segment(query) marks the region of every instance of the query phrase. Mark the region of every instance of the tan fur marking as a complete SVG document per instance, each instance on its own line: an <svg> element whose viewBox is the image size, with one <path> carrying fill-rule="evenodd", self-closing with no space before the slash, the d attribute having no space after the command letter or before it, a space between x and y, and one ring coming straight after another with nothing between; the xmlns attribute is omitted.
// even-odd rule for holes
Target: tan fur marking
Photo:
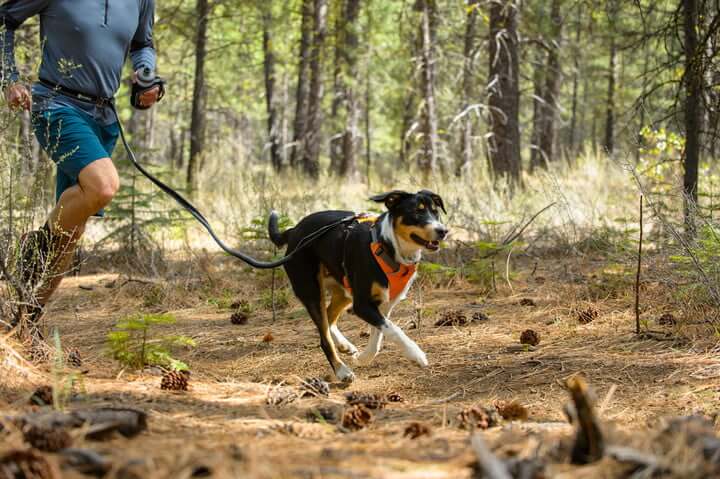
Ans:
<svg viewBox="0 0 720 479"><path fill-rule="evenodd" d="M395 219L393 227L396 235L403 239L406 242L415 244L410 235L414 233L421 238L427 241L432 241L429 237L432 232L429 226L424 228L402 224L402 216Z"/></svg>
<svg viewBox="0 0 720 479"><path fill-rule="evenodd" d="M335 324L340 316L348 307L352 303L352 299L348 298L344 289L333 284L329 289L331 293L331 299L327 311L328 322L330 326Z"/></svg>
<svg viewBox="0 0 720 479"><path fill-rule="evenodd" d="M323 340L328 343L331 351L331 361L334 371L337 372L339 368L343 363L338 356L335 345L329 330L330 325L328 319L328 313L325 300L326 292L325 288L326 284L325 278L328 273L324 265L321 264L318 276L318 280L320 285L320 308L322 315L322 321L319 330Z"/></svg>
<svg viewBox="0 0 720 479"><path fill-rule="evenodd" d="M373 282L371 289L371 298L375 301L377 301L381 303L385 303L389 301L389 290L385 287L381 286L379 283Z"/></svg>

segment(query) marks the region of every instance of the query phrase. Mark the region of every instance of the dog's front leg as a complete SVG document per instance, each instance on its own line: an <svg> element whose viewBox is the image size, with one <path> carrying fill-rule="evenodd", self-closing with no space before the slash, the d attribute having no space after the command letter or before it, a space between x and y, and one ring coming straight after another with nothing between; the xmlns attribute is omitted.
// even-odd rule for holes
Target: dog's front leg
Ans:
<svg viewBox="0 0 720 479"><path fill-rule="evenodd" d="M357 356L357 362L361 365L369 365L375 358L382 348L383 334L379 328L370 325L370 338L367 346L365 350Z"/></svg>
<svg viewBox="0 0 720 479"><path fill-rule="evenodd" d="M425 354L417 344L413 341L397 326L388 319L382 315L377 306L371 303L366 303L359 306L356 304L354 307L355 313L374 327L367 350L360 355L365 359L374 358L381 346L382 339L383 335L387 336L388 340L400 345L405 356L422 367L426 367L428 362Z"/></svg>

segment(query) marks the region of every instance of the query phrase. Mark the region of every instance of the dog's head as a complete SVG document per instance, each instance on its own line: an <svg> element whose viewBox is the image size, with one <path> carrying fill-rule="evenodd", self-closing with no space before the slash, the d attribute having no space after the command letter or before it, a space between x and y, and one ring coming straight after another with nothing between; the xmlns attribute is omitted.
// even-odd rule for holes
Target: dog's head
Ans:
<svg viewBox="0 0 720 479"><path fill-rule="evenodd" d="M437 251L440 246L439 242L447 236L449 230L440 220L440 210L446 213L442 197L428 190L422 190L416 193L395 190L390 192L373 196L369 199L376 202L384 203L390 214L391 223L396 236L408 244L413 244L432 252Z"/></svg>

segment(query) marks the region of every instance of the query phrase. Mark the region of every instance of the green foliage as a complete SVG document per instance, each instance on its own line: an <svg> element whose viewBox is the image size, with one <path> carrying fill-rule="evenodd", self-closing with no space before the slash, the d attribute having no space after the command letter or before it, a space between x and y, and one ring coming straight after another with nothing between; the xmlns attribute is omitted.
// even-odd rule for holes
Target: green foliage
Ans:
<svg viewBox="0 0 720 479"><path fill-rule="evenodd" d="M436 285L446 283L458 276L459 273L457 268L427 261L423 261L418 266L418 272L421 279L427 279L431 284Z"/></svg>
<svg viewBox="0 0 720 479"><path fill-rule="evenodd" d="M468 280L487 290L492 289L496 284L498 275L505 269L504 262L511 250L515 249L523 244L518 242L512 242L508 244L503 244L499 242L487 241L479 241L474 243L475 249L475 256L466 269L466 275Z"/></svg>
<svg viewBox="0 0 720 479"><path fill-rule="evenodd" d="M281 309L289 307L292 294L289 288L285 287L275 289L275 307ZM272 290L266 288L261 295L260 304L264 309L272 309L273 303Z"/></svg>
<svg viewBox="0 0 720 479"><path fill-rule="evenodd" d="M170 314L138 314L123 319L116 324L114 330L107 334L108 348L113 358L126 367L137 369L150 365L155 365L177 370L188 370L188 365L172 357L172 351L182 347L195 347L195 341L187 336L177 335L168 335L160 336L156 331L157 327L176 324L176 319Z"/></svg>
<svg viewBox="0 0 720 479"><path fill-rule="evenodd" d="M81 374L74 372L67 372L65 365L65 355L62 346L58 330L54 328L53 333L53 346L54 344L52 371L53 385L52 384L53 404L53 408L60 411L64 410L71 398L77 384L84 390L83 377Z"/></svg>
<svg viewBox="0 0 720 479"><path fill-rule="evenodd" d="M714 301L705 282L710 281L710 286L720 292L720 236L714 225L708 222L698 229L696 241L689 246L689 251L683 251L669 258L678 272L686 278L692 281L688 284L682 285L675 289L674 293L677 299L685 304L690 302L697 303L713 303ZM705 274L701 276L698 266Z"/></svg>

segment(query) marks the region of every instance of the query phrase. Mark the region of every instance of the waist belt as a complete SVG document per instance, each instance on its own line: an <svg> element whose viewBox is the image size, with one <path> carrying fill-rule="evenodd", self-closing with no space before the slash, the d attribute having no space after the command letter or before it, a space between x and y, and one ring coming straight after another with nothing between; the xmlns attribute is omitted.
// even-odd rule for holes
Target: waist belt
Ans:
<svg viewBox="0 0 720 479"><path fill-rule="evenodd" d="M99 107L106 107L114 104L114 98L110 97L104 97L92 95L77 91L41 78L37 82L47 88L60 93L71 98L81 101L94 104Z"/></svg>

